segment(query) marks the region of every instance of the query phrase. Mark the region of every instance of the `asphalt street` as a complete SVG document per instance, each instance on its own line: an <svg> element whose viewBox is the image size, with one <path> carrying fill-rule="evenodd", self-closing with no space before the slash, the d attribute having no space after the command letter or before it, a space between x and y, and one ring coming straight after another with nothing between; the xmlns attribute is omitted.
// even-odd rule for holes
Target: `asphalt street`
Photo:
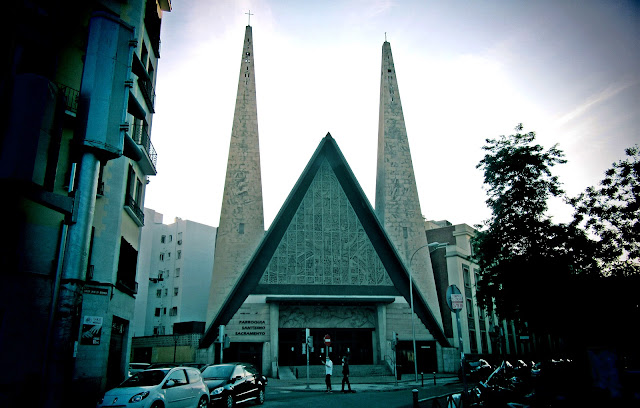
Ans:
<svg viewBox="0 0 640 408"><path fill-rule="evenodd" d="M290 408L307 408L311 407L348 408L362 407L373 408L408 408L412 407L414 389L418 390L418 400L446 395L459 392L463 389L462 383L456 378L452 377L438 378L434 386L432 378L423 385L422 381L415 382L414 379L396 382L392 377L366 378L352 378L351 382L354 393L341 393L340 376L333 379L332 384L333 392L327 394L324 379L311 379L308 385L306 379L288 380L269 379L264 407L269 408L285 407Z"/></svg>

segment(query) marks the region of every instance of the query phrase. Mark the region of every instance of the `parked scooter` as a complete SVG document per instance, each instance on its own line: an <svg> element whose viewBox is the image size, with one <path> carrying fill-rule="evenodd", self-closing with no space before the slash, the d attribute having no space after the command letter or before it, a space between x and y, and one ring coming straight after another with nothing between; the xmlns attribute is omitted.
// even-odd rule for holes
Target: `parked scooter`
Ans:
<svg viewBox="0 0 640 408"><path fill-rule="evenodd" d="M517 370L507 361L503 361L501 365L493 371L486 381L482 381L470 391L470 402L472 407L488 407L495 408L514 406L509 404L517 403L519 407L528 407L533 398L533 390L531 382L524 376L524 368L520 365Z"/></svg>

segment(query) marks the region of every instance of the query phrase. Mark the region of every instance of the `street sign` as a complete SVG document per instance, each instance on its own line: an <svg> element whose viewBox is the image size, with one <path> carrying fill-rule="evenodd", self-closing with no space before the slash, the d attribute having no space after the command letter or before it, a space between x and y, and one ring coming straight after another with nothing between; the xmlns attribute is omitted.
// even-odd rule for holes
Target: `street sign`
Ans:
<svg viewBox="0 0 640 408"><path fill-rule="evenodd" d="M324 342L328 347L331 343L331 339L329 335L330 334L326 334L324 337Z"/></svg>
<svg viewBox="0 0 640 408"><path fill-rule="evenodd" d="M446 293L446 297L447 303L452 312L457 312L463 308L464 302L464 297L461 293L457 286L455 285L450 285L447 289Z"/></svg>
<svg viewBox="0 0 640 408"><path fill-rule="evenodd" d="M451 297L452 310L459 310L463 309L464 301L463 295L461 294L452 294Z"/></svg>

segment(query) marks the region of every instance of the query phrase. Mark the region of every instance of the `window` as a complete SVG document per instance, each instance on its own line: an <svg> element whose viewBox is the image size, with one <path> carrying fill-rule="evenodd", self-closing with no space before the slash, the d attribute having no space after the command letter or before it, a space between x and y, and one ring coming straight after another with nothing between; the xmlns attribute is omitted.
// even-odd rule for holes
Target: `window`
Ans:
<svg viewBox="0 0 640 408"><path fill-rule="evenodd" d="M177 259L181 259L181 250L178 250L177 253Z"/></svg>
<svg viewBox="0 0 640 408"><path fill-rule="evenodd" d="M163 309L163 315L166 315L167 314L167 310L165 306Z"/></svg>
<svg viewBox="0 0 640 408"><path fill-rule="evenodd" d="M189 383L194 384L192 383L197 383L201 376L199 371L196 369L192 368L188 368L186 369L189 381Z"/></svg>
<svg viewBox="0 0 640 408"><path fill-rule="evenodd" d="M170 310L170 311L169 315L172 316L177 316L177 307L172 307Z"/></svg>
<svg viewBox="0 0 640 408"><path fill-rule="evenodd" d="M165 288L164 291L164 296L166 297L168 294L168 288Z"/></svg>
<svg viewBox="0 0 640 408"><path fill-rule="evenodd" d="M154 69L152 64L150 60L148 66L148 68L147 72L148 72L149 77L153 83L154 79Z"/></svg>
<svg viewBox="0 0 640 408"><path fill-rule="evenodd" d="M167 236L163 235L161 237L161 243L165 243L166 239L166 237Z"/></svg>
<svg viewBox="0 0 640 408"><path fill-rule="evenodd" d="M160 316L160 308L155 308L155 316L158 317Z"/></svg>
<svg viewBox="0 0 640 408"><path fill-rule="evenodd" d="M158 279L161 280L163 279L163 271L159 271L158 275Z"/></svg>
<svg viewBox="0 0 640 408"><path fill-rule="evenodd" d="M144 226L144 213L140 206L143 200L143 184L137 177L133 166L129 165L129 171L128 171L124 205L127 212L139 226Z"/></svg>
<svg viewBox="0 0 640 408"><path fill-rule="evenodd" d="M472 319L474 318L474 314L472 302L472 299L468 298L466 299L467 313L467 314L470 319Z"/></svg>
<svg viewBox="0 0 640 408"><path fill-rule="evenodd" d="M168 242L172 242L172 235L169 235L168 238Z"/></svg>
<svg viewBox="0 0 640 408"><path fill-rule="evenodd" d="M154 329L154 335L163 335L165 334L165 330L164 326L155 326Z"/></svg>
<svg viewBox="0 0 640 408"><path fill-rule="evenodd" d="M171 252L167 252L167 259L170 259L171 255Z"/></svg>
<svg viewBox="0 0 640 408"><path fill-rule="evenodd" d="M160 253L159 258L160 261L164 261L164 253Z"/></svg>
<svg viewBox="0 0 640 408"><path fill-rule="evenodd" d="M240 223L238 227L238 233L240 234L244 234L244 223Z"/></svg>
<svg viewBox="0 0 640 408"><path fill-rule="evenodd" d="M463 270L463 274L464 286L468 288L472 287L471 286L470 277L470 271L469 266L465 265L462 265Z"/></svg>
<svg viewBox="0 0 640 408"><path fill-rule="evenodd" d="M469 336L471 353L478 353L478 345L477 341L476 332L475 330L469 330Z"/></svg>
<svg viewBox="0 0 640 408"><path fill-rule="evenodd" d="M176 268L175 273L175 277L180 277L180 268Z"/></svg>
<svg viewBox="0 0 640 408"><path fill-rule="evenodd" d="M168 380L172 380L174 381L176 385L185 385L188 383L187 380L184 370L178 370L174 372L173 372L169 378Z"/></svg>
<svg viewBox="0 0 640 408"><path fill-rule="evenodd" d="M178 287L174 287L174 296L177 296L179 292L179 288Z"/></svg>
<svg viewBox="0 0 640 408"><path fill-rule="evenodd" d="M156 297L160 298L162 294L162 290L161 289L157 289L156 293Z"/></svg>
<svg viewBox="0 0 640 408"><path fill-rule="evenodd" d="M242 366L236 366L233 372L232 377L232 378L241 377L239 378L244 378L245 376L244 370Z"/></svg>
<svg viewBox="0 0 640 408"><path fill-rule="evenodd" d="M137 267L138 251L122 237L121 238L117 275L116 286L128 293L137 293L136 273Z"/></svg>
<svg viewBox="0 0 640 408"><path fill-rule="evenodd" d="M143 41L141 48L141 55L140 59L142 63L145 67L147 66L148 56L148 51L146 46Z"/></svg>

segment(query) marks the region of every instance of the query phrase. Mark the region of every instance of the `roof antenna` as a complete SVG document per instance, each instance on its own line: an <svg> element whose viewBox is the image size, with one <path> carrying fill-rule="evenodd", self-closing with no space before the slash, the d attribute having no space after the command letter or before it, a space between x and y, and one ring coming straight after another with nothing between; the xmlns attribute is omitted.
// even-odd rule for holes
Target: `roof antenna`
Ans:
<svg viewBox="0 0 640 408"><path fill-rule="evenodd" d="M250 9L248 13L244 13L248 15L248 26L250 26L250 19L251 15L255 15L256 14L252 14L250 11Z"/></svg>
<svg viewBox="0 0 640 408"><path fill-rule="evenodd" d="M387 42L387 34L385 31L385 42Z"/></svg>

